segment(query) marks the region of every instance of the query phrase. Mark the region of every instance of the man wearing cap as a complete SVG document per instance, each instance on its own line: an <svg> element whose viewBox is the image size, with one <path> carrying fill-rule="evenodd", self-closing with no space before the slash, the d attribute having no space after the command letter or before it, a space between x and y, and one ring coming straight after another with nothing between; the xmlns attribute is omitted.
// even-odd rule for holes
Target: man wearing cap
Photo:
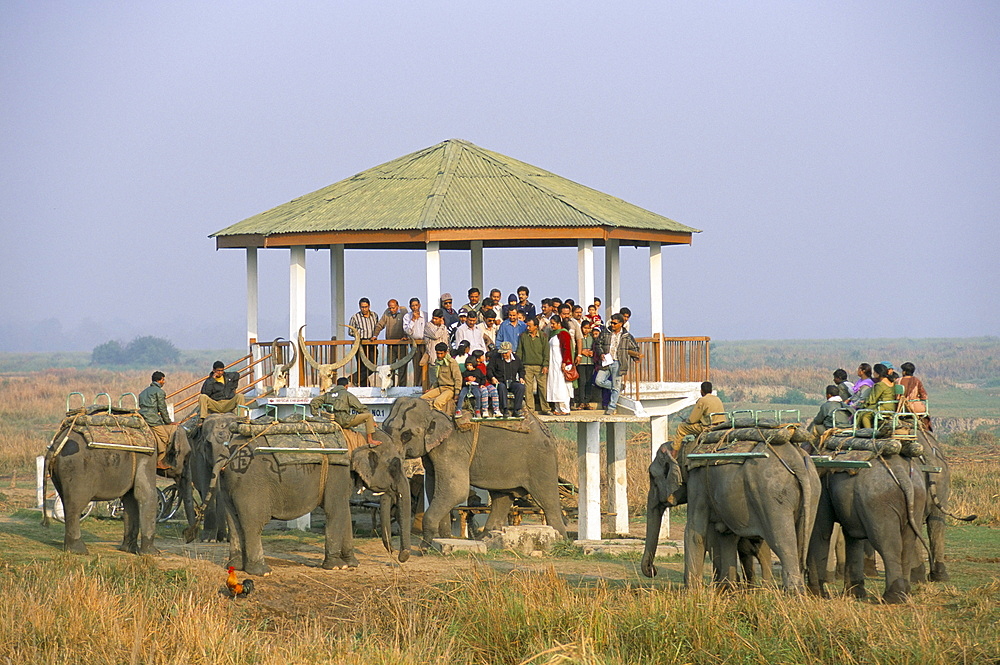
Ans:
<svg viewBox="0 0 1000 665"><path fill-rule="evenodd" d="M447 327L451 329L459 322L459 313L453 309L453 301L451 293L443 293L440 299L441 309L444 313L444 320Z"/></svg>
<svg viewBox="0 0 1000 665"><path fill-rule="evenodd" d="M237 392L240 377L239 372L225 372L225 364L221 361L216 361L210 374L203 383L199 397L199 412L202 419L206 418L209 413L225 413L234 412L237 407L245 404L244 396Z"/></svg>
<svg viewBox="0 0 1000 665"><path fill-rule="evenodd" d="M513 351L511 342L499 342L500 353L491 360L487 367L487 380L497 386L501 409L507 414L516 417L523 417L522 406L525 393L524 376L524 367L520 360ZM514 395L513 405L509 405L507 395L508 391ZM508 407L512 406L512 410Z"/></svg>
<svg viewBox="0 0 1000 665"><path fill-rule="evenodd" d="M462 385L462 377L460 369L454 358L448 352L448 345L442 341L434 346L436 358L434 363L435 375L435 386L422 395L422 399L430 401L435 409L447 413L449 403L453 400L460 390Z"/></svg>

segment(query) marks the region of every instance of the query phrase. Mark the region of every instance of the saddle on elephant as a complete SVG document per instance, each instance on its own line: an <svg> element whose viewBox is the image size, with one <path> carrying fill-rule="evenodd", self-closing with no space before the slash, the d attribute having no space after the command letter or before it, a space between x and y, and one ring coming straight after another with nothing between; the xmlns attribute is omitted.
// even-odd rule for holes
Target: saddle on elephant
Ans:
<svg viewBox="0 0 1000 665"><path fill-rule="evenodd" d="M239 422L231 424L230 431L236 436L229 442L231 460L243 455L272 454L279 465L292 464L312 464L327 463L341 465L349 465L349 453L352 449L346 431L334 422L311 422L301 419L289 422L278 421L262 422Z"/></svg>
<svg viewBox="0 0 1000 665"><path fill-rule="evenodd" d="M57 456L68 439L69 431L74 431L81 435L88 448L103 448L148 455L156 453L156 443L150 428L137 411L98 405L92 405L68 411L58 429L58 433L49 448Z"/></svg>

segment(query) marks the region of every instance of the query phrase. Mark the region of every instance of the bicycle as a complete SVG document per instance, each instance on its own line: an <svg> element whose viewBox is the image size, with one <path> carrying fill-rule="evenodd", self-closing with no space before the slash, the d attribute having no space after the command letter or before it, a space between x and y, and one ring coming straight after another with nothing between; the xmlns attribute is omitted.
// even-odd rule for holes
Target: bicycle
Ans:
<svg viewBox="0 0 1000 665"><path fill-rule="evenodd" d="M164 522L172 518L176 513L180 505L178 485L174 483L164 488L156 488L158 496L158 507L157 522ZM124 508L120 498L108 502L108 512L111 517L116 519L122 516Z"/></svg>

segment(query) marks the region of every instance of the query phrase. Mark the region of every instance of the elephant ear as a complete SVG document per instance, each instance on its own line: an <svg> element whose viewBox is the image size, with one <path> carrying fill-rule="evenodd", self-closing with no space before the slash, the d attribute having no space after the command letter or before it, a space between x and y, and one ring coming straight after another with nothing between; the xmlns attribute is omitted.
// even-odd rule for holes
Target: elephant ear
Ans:
<svg viewBox="0 0 1000 665"><path fill-rule="evenodd" d="M680 466L671 454L670 444L665 443L660 446L649 468L650 484L650 492L655 494L655 498L658 504L670 507L686 503L686 486L683 480Z"/></svg>
<svg viewBox="0 0 1000 665"><path fill-rule="evenodd" d="M431 414L425 431L424 440L426 453L442 443L446 438L452 434L454 427L451 418L440 412L431 408Z"/></svg>
<svg viewBox="0 0 1000 665"><path fill-rule="evenodd" d="M173 434L164 460L171 469L171 473L176 474L174 477L179 476L189 455L192 450L187 430L182 427L177 427Z"/></svg>

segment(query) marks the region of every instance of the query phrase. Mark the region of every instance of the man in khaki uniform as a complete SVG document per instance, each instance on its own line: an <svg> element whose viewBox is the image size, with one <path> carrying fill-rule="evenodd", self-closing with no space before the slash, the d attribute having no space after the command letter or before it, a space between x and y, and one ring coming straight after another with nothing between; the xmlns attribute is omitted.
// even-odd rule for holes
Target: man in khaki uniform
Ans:
<svg viewBox="0 0 1000 665"><path fill-rule="evenodd" d="M322 415L322 406L330 406L332 411L328 416L344 429L352 429L362 424L365 425L368 443L372 445L378 445L378 441L374 439L373 434L376 428L374 417L366 405L362 404L355 395L348 390L349 381L348 377L341 377L334 388L310 401L310 411L313 416Z"/></svg>
<svg viewBox="0 0 1000 665"><path fill-rule="evenodd" d="M434 363L435 375L435 386L420 397L432 403L433 408L448 414L448 403L453 400L460 390L462 385L462 377L460 368L455 360L448 352L448 344L440 342L435 345L436 359Z"/></svg>
<svg viewBox="0 0 1000 665"><path fill-rule="evenodd" d="M687 421L678 425L676 432L672 440L672 447L675 454L680 450L682 440L687 434L697 435L712 425L725 422L725 416L721 415L712 416L709 414L721 414L725 409L721 400L713 393L713 387L711 382L706 381L701 384L701 396L697 401Z"/></svg>
<svg viewBox="0 0 1000 665"><path fill-rule="evenodd" d="M165 381L165 376L163 372L157 371L151 375L151 384L141 392L138 398L138 411L149 426L156 442L157 452L157 468L168 468L163 461L171 439L177 427L171 420L166 404L166 397L163 388Z"/></svg>

